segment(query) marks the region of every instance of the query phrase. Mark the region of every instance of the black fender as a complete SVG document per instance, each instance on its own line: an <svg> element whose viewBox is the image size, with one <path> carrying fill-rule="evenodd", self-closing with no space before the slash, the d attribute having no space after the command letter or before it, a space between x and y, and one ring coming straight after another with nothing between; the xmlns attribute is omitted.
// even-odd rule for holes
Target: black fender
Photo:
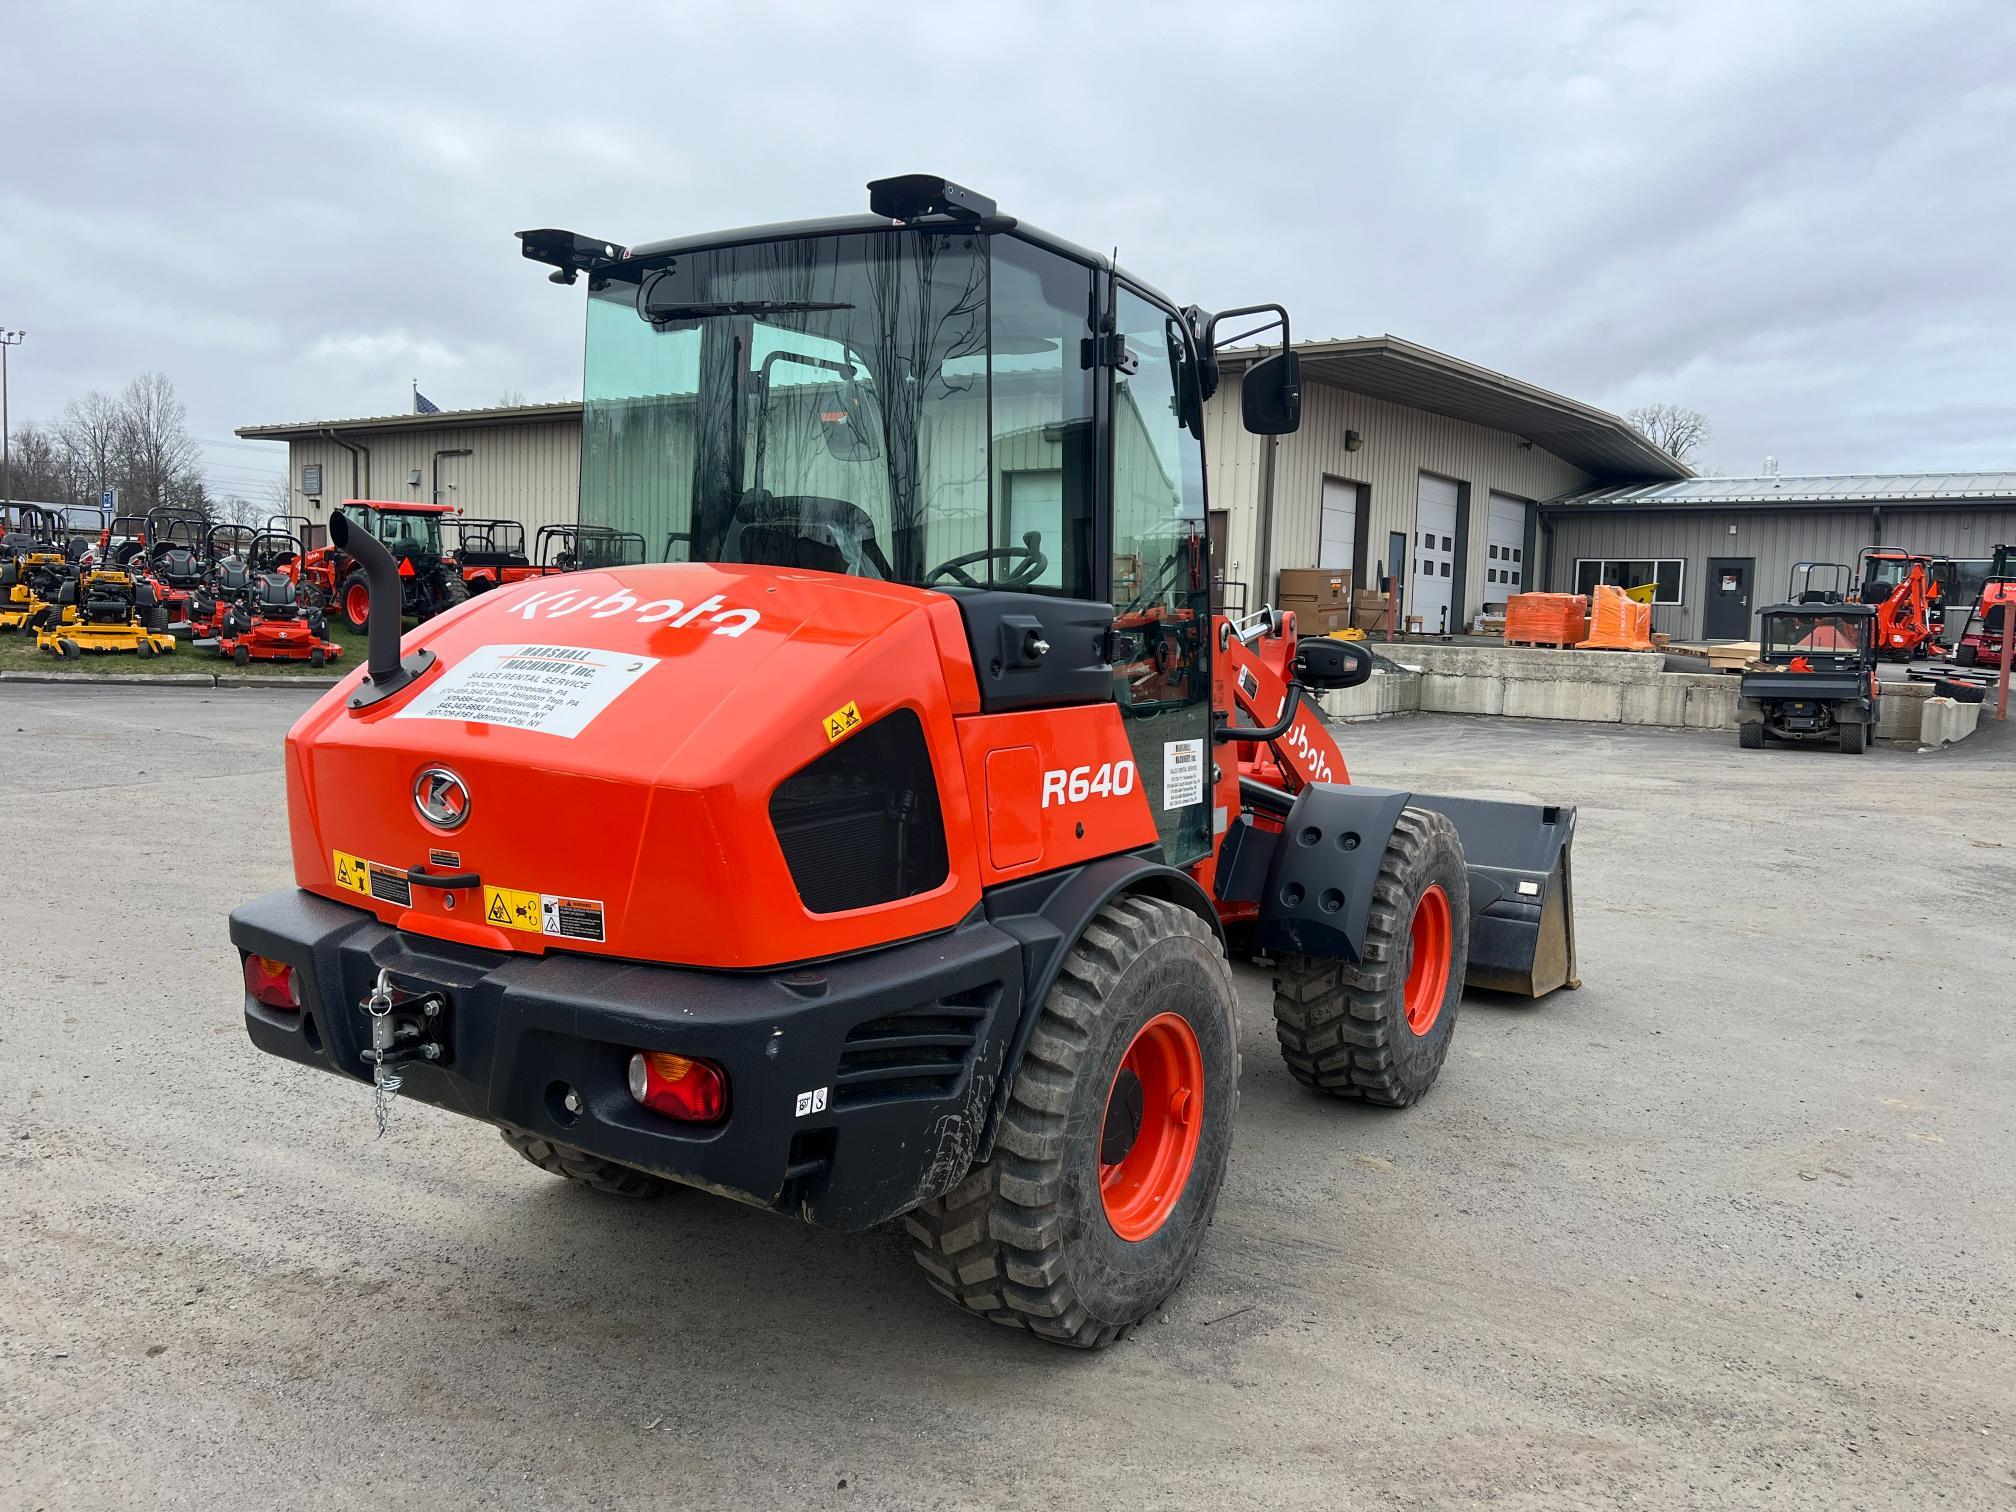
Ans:
<svg viewBox="0 0 2016 1512"><path fill-rule="evenodd" d="M1261 907L1253 938L1261 948L1361 961L1375 885L1388 840L1412 793L1367 786L1317 783L1307 786L1288 803L1279 833L1259 826L1243 812L1226 835L1218 869L1219 896L1227 902L1256 902Z"/></svg>
<svg viewBox="0 0 2016 1512"><path fill-rule="evenodd" d="M1189 873L1166 865L1155 851L1140 851L1105 857L1079 866L998 886L987 892L982 905L989 922L1018 941L1022 948L1024 990L1019 1019L1007 1044L986 1125L972 1160L978 1165L989 1158L1000 1113L1034 1027L1037 1012L1059 973L1066 955L1100 909L1119 896L1138 893L1178 904L1205 920L1222 944L1223 931L1211 898Z"/></svg>

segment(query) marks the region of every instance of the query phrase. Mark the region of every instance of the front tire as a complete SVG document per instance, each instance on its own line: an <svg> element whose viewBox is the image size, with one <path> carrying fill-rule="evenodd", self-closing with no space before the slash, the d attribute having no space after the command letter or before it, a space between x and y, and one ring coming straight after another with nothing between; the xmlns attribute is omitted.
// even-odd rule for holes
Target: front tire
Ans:
<svg viewBox="0 0 2016 1512"><path fill-rule="evenodd" d="M370 587L368 577L362 569L356 569L346 576L338 588L337 599L345 621L353 631L362 632L368 628L370 604Z"/></svg>
<svg viewBox="0 0 2016 1512"><path fill-rule="evenodd" d="M1073 1347L1098 1349L1117 1340L1175 1291L1189 1272L1209 1224L1228 1157L1239 1070L1232 975L1209 924L1177 904L1135 895L1105 905L1073 946L1040 1011L1002 1113L992 1156L947 1193L920 1206L906 1219L915 1257L941 1295L981 1317Z"/></svg>
<svg viewBox="0 0 2016 1512"><path fill-rule="evenodd" d="M500 1128L502 1139L528 1161L546 1172L612 1195L640 1199L656 1198L666 1194L676 1185L643 1171L596 1157L576 1148L512 1130Z"/></svg>
<svg viewBox="0 0 2016 1512"><path fill-rule="evenodd" d="M1274 1008L1278 1038L1291 1075L1312 1089L1393 1107L1409 1105L1427 1092L1439 1075L1455 1030L1467 969L1470 912L1467 870L1457 832L1445 815L1407 807L1390 835L1375 884L1362 962L1355 964L1328 957L1284 953L1276 969Z"/></svg>

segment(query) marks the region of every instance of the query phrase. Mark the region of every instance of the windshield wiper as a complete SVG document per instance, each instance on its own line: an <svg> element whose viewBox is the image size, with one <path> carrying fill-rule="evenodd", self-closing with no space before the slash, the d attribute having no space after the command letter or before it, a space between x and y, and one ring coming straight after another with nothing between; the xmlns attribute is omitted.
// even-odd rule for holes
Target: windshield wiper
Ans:
<svg viewBox="0 0 2016 1512"><path fill-rule="evenodd" d="M728 301L669 304L646 303L643 314L654 323L728 316L754 316L846 310L856 308L851 303L835 302L761 300L733 300Z"/></svg>

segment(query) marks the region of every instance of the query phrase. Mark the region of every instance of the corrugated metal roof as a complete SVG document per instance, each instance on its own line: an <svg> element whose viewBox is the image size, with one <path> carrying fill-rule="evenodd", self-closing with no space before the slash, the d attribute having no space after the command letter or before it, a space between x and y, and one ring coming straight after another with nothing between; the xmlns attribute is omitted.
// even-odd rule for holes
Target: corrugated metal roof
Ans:
<svg viewBox="0 0 2016 1512"><path fill-rule="evenodd" d="M234 433L241 438L285 440L307 439L327 430L397 432L446 428L463 428L556 421L580 416L582 405L578 400L549 403L343 419L295 421L238 427Z"/></svg>
<svg viewBox="0 0 2016 1512"><path fill-rule="evenodd" d="M1666 453L1625 420L1597 408L1388 334L1381 336L1294 344L1306 379L1519 436L1599 478L1643 480L1684 480L1692 477L1690 468ZM1236 349L1220 354L1225 359L1254 360L1264 350Z"/></svg>
<svg viewBox="0 0 2016 1512"><path fill-rule="evenodd" d="M1615 486L1585 491L1546 502L1542 507L1550 511L1646 511L1709 508L1808 508L1844 504L2016 503L2016 472L1918 473L1694 478L1668 482Z"/></svg>

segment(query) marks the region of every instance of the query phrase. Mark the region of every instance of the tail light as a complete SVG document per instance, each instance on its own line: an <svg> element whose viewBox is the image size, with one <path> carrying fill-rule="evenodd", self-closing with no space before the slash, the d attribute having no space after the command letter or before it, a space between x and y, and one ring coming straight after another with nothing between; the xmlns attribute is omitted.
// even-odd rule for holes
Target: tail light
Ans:
<svg viewBox="0 0 2016 1512"><path fill-rule="evenodd" d="M247 955L244 960L243 971L246 990L254 999L265 1006L286 1011L296 1011L302 1006L294 982L294 968L288 963L259 955Z"/></svg>
<svg viewBox="0 0 2016 1512"><path fill-rule="evenodd" d="M710 1062L662 1052L638 1052L631 1056L628 1071L629 1091L640 1105L682 1122L705 1123L718 1122L725 1114L727 1102L727 1078L721 1068Z"/></svg>

